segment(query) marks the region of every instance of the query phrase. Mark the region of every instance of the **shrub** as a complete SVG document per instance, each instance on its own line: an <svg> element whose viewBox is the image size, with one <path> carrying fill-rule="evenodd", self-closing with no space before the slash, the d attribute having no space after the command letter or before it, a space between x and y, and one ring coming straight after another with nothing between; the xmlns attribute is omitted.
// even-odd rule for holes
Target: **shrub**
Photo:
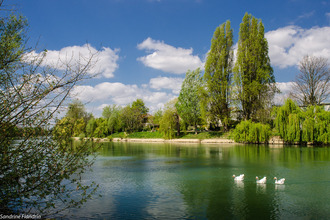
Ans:
<svg viewBox="0 0 330 220"><path fill-rule="evenodd" d="M79 133L79 139L84 139L86 137L85 133L81 133L80 135Z"/></svg>
<svg viewBox="0 0 330 220"><path fill-rule="evenodd" d="M113 139L112 135L110 135L106 138L110 140L108 141L113 141Z"/></svg>
<svg viewBox="0 0 330 220"><path fill-rule="evenodd" d="M267 124L255 123L250 120L248 121L243 121L236 126L236 127L231 134L230 138L234 139L236 142L253 143L267 143L270 137L271 133L271 129L269 125Z"/></svg>

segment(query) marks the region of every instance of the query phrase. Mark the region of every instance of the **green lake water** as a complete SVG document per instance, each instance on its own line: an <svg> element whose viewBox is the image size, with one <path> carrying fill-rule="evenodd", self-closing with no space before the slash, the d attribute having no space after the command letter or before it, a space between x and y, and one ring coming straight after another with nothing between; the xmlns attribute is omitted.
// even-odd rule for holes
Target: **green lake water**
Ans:
<svg viewBox="0 0 330 220"><path fill-rule="evenodd" d="M103 195L100 198L96 195L79 209L75 208L68 210L66 214L73 215L69 218L84 219L330 219L330 147L300 147L294 146L276 147L259 145L231 145L163 144L147 143L143 144L133 143L103 143L99 153L93 166L93 171L85 174L84 179L86 183L94 181L100 185L97 194ZM284 185L274 185L274 176L287 179ZM246 174L243 182L234 182L232 175ZM256 176L267 177L267 184L256 184Z"/></svg>

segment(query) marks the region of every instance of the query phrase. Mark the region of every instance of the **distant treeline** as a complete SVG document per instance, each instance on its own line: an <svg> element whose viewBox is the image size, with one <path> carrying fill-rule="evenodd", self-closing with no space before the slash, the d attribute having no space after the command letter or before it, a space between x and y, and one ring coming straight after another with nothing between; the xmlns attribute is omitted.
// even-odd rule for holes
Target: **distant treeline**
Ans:
<svg viewBox="0 0 330 220"><path fill-rule="evenodd" d="M16 138L23 137L32 137L48 135L50 134L51 130L40 127L25 127L17 125L13 125L13 124L8 123L5 125L6 124L2 124L2 127L7 130L6 131L4 134L8 135L8 137Z"/></svg>
<svg viewBox="0 0 330 220"><path fill-rule="evenodd" d="M164 112L160 110L153 115L149 114L142 100L138 99L131 104L124 107L120 107L115 105L107 106L103 109L102 117L96 118L86 112L83 104L78 101L73 102L69 107L65 117L58 121L53 130L54 136L63 137L63 135L70 137L92 137L103 138L108 137L115 133L122 132L133 133L131 132L147 131L151 132L158 131L162 133L164 138L175 138L180 131L194 130L194 127L187 124L177 115L173 114L175 107L172 102L171 109L168 104ZM237 122L230 131L230 137L237 142L252 143L267 143L272 136L279 136L288 144L300 143L301 144L310 142L314 144L330 144L330 112L324 110L324 106L310 106L303 109L289 98L282 107L274 106L271 113L271 118L268 123L253 122L252 120L244 120ZM198 125L198 132L206 132L210 130L210 124ZM173 125L168 127L171 123Z"/></svg>

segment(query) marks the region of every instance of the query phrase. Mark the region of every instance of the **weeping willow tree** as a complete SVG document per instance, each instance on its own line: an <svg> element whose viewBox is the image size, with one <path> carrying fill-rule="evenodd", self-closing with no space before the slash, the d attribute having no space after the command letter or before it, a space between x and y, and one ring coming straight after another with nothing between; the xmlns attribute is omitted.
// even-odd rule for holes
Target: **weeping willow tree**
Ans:
<svg viewBox="0 0 330 220"><path fill-rule="evenodd" d="M289 114L288 120L287 131L287 141L290 142L300 142L302 141L301 137L302 135L301 131L302 121L300 115L301 114Z"/></svg>
<svg viewBox="0 0 330 220"><path fill-rule="evenodd" d="M271 134L271 130L270 125L266 124L252 122L251 120L245 120L238 124L234 130L233 131L231 136L236 142L253 143L267 143L269 140Z"/></svg>
<svg viewBox="0 0 330 220"><path fill-rule="evenodd" d="M275 128L280 137L286 142L291 143L300 143L307 142L329 144L330 142L330 112L325 111L321 106L310 106L304 111L295 103L290 99L288 99L283 106L274 109L273 113L275 118L274 121Z"/></svg>
<svg viewBox="0 0 330 220"><path fill-rule="evenodd" d="M310 106L305 110L307 111L303 112L302 116L304 120L302 127L302 141L307 142L321 143L328 144L330 143L330 112L324 110L324 108L320 106Z"/></svg>
<svg viewBox="0 0 330 220"><path fill-rule="evenodd" d="M165 139L172 139L179 136L180 134L180 118L178 112L176 108L176 104L178 100L176 97L175 99L171 100L165 104L164 112L161 120L160 121L160 130L164 136Z"/></svg>
<svg viewBox="0 0 330 220"><path fill-rule="evenodd" d="M274 113L275 117L274 124L276 129L278 133L285 141L289 142L293 142L300 141L300 123L299 116L301 113L301 109L290 99L288 99L283 106L276 108L274 108Z"/></svg>

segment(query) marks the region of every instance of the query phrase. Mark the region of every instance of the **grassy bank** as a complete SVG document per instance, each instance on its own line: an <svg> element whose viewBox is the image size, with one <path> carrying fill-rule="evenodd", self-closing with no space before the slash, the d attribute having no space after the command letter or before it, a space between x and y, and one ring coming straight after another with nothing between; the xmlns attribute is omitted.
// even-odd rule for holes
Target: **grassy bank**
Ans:
<svg viewBox="0 0 330 220"><path fill-rule="evenodd" d="M201 132L197 134L193 132L182 132L180 136L176 139L205 139L224 138L228 138L229 134L230 133L225 133L217 131L213 131L209 132ZM163 134L157 131L153 132L143 131L145 132L141 132L125 133L126 132L115 133L108 137L109 139L114 138L141 138L146 139L159 138L163 138Z"/></svg>

